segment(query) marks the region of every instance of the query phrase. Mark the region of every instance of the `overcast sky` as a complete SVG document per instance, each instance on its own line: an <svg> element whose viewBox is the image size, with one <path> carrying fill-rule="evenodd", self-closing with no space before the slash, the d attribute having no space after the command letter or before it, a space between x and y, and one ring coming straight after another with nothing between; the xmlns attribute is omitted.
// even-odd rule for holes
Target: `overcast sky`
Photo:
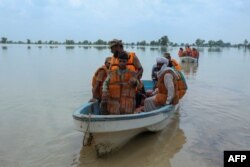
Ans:
<svg viewBox="0 0 250 167"><path fill-rule="evenodd" d="M159 39L162 36L167 35L170 41L180 43L192 43L198 38L206 40L217 40L221 39L225 42L238 43L242 43L246 39L250 42L250 0L0 0L0 37L6 37L10 40L16 41L20 40L25 41L28 37L31 41L44 40L57 40L62 42L66 39L71 39L77 42L85 40L96 41L97 39L110 40L114 38L119 38L126 42L135 42L145 40L148 42Z"/></svg>

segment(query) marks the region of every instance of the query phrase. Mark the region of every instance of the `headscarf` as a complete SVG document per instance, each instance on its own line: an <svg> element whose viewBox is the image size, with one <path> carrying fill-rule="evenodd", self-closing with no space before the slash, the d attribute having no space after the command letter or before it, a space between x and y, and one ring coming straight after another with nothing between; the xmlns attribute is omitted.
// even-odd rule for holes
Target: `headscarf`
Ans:
<svg viewBox="0 0 250 167"><path fill-rule="evenodd" d="M168 67L169 61L167 58L163 57L157 57L156 60L157 63L166 64Z"/></svg>
<svg viewBox="0 0 250 167"><path fill-rule="evenodd" d="M169 60L167 58L163 57L157 57L156 60L157 63L163 64L163 65L160 70L157 74L157 78L160 78L163 73L168 69Z"/></svg>

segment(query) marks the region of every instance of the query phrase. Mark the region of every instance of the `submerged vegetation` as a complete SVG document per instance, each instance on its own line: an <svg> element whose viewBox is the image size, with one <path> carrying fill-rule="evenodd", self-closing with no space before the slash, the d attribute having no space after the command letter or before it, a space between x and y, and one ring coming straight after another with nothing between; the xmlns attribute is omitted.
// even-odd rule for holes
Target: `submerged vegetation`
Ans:
<svg viewBox="0 0 250 167"><path fill-rule="evenodd" d="M246 38L242 43L234 44L229 43L231 42L225 42L222 40L210 40L206 41L203 39L198 38L193 42L195 43L175 43L170 41L167 35L160 37L159 39L148 42L146 40L138 41L139 42L124 43L125 45L136 46L165 46L163 47L171 46L175 47L176 46L183 46L187 45L199 47L246 47L250 48L250 44ZM25 42L23 41L14 41L10 40L9 41L7 37L2 37L0 41L0 44L35 44L40 45L44 44L49 45L95 45L108 45L110 41L101 40L103 39L97 39L99 40L93 42L88 40L86 40L75 42L75 41L71 39L67 39L63 42L56 41L54 40L44 41L40 40L36 41L32 41L28 38Z"/></svg>

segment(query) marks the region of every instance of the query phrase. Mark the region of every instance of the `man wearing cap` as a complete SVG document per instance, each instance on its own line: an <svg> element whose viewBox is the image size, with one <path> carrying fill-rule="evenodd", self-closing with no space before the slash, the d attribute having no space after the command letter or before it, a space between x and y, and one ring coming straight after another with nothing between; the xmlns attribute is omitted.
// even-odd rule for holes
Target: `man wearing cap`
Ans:
<svg viewBox="0 0 250 167"><path fill-rule="evenodd" d="M122 40L115 39L109 42L109 43L111 51L113 54L111 61L110 70L111 71L118 68L119 61L118 60L118 53L124 51L123 46ZM138 58L135 54L134 52L127 52L128 55L127 68L133 71L135 71L137 72L136 76L138 76L143 73L143 69L140 62Z"/></svg>
<svg viewBox="0 0 250 167"><path fill-rule="evenodd" d="M174 67L176 70L181 71L182 69L181 65L174 59L172 58L171 57L170 53L167 52L163 54L163 57L167 58L169 62L169 66L168 64L169 67ZM158 67L161 67L156 65L158 64L154 64L152 68L152 70L151 75L154 86L154 90L156 87L158 79L157 76L157 72L161 69Z"/></svg>
<svg viewBox="0 0 250 167"><path fill-rule="evenodd" d="M92 102L97 101L98 99L99 103L101 101L102 93L102 89L103 83L105 80L108 74L108 71L110 64L111 57L107 57L105 60L105 61L104 65L98 68L94 75L92 79L92 99L89 101Z"/></svg>
<svg viewBox="0 0 250 167"><path fill-rule="evenodd" d="M157 74L158 82L157 84L158 90L154 96L150 97L145 99L144 104L145 105L144 110L147 111L151 111L161 107L162 106L170 104L176 105L179 101L178 90L177 86L176 78L178 75L174 69L170 67L169 66L169 60L164 57L159 57L156 59L157 65L160 70Z"/></svg>
<svg viewBox="0 0 250 167"><path fill-rule="evenodd" d="M170 53L167 52L162 55L169 60L169 64L171 64L168 66L173 67L177 70L180 71L182 70L182 68L181 66L175 59L171 58L171 57Z"/></svg>
<svg viewBox="0 0 250 167"><path fill-rule="evenodd" d="M134 113L136 103L135 99L135 95L137 84L138 84L135 72L128 69L126 65L128 60L128 56L127 52L123 51L122 51L118 53L118 62L119 60L118 68L110 72L108 76L104 82L103 87L102 100L103 102L107 102L107 109L108 114L130 114Z"/></svg>

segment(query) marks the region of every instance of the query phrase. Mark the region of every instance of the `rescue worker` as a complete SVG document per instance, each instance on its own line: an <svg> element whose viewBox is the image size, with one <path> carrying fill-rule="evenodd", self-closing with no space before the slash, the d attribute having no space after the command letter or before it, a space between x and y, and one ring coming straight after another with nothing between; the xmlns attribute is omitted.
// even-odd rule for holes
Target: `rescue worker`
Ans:
<svg viewBox="0 0 250 167"><path fill-rule="evenodd" d="M185 55L183 49L184 48L179 48L178 55L180 57L186 56Z"/></svg>
<svg viewBox="0 0 250 167"><path fill-rule="evenodd" d="M181 71L182 69L181 65L174 59L172 58L171 57L170 53L164 53L164 55L163 56L169 60L169 65L170 67L174 67L176 70Z"/></svg>
<svg viewBox="0 0 250 167"><path fill-rule="evenodd" d="M103 90L102 99L103 101L107 102L107 114L130 114L134 113L136 104L135 96L136 92L136 88L138 84L138 80L136 77L136 72L131 70L127 68L128 56L127 52L123 51L122 51L117 54L119 63L117 69L110 71L108 76L104 82L103 86Z"/></svg>
<svg viewBox="0 0 250 167"><path fill-rule="evenodd" d="M114 39L113 40L109 42L110 48L112 53L113 53L111 61L110 70L111 71L117 69L119 65L118 57L118 53L124 51L123 46L122 40ZM136 71L137 73L137 75L136 73L137 79L139 75L143 73L143 69L140 62L138 58L135 54L134 52L127 52L128 55L127 68L133 71Z"/></svg>
<svg viewBox="0 0 250 167"><path fill-rule="evenodd" d="M186 56L191 56L192 51L189 45L186 45L185 48L185 52Z"/></svg>
<svg viewBox="0 0 250 167"><path fill-rule="evenodd" d="M169 60L164 57L159 57L155 60L157 61L157 65L160 69L161 70L157 73L158 81L157 85L158 89L158 92L153 96L145 99L144 104L144 109L147 113L147 111L151 111L161 107L162 106L170 104L176 105L179 101L179 99L178 86L175 79L177 76L178 75L173 68L169 67Z"/></svg>
<svg viewBox="0 0 250 167"><path fill-rule="evenodd" d="M90 102L101 101L102 93L102 87L103 83L105 80L108 74L108 70L110 65L111 57L107 57L105 60L104 65L98 68L94 75L92 79L92 99L90 99Z"/></svg>
<svg viewBox="0 0 250 167"><path fill-rule="evenodd" d="M196 48L192 48L192 51L191 56L195 58L199 59L199 53L197 49Z"/></svg>

